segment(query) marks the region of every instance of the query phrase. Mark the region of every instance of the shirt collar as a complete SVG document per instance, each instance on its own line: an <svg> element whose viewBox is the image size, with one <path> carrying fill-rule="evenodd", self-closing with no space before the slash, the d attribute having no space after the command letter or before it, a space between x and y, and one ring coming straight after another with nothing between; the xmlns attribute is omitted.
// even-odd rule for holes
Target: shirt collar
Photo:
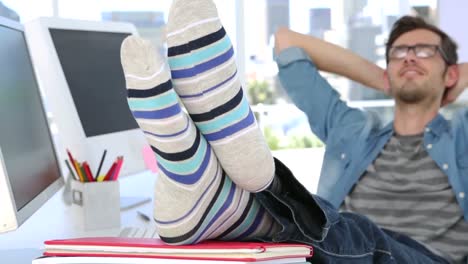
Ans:
<svg viewBox="0 0 468 264"><path fill-rule="evenodd" d="M449 130L449 123L439 112L428 124L426 127L427 128L434 134L440 138L441 134ZM394 123L393 121L389 123L379 131L379 135L382 135L390 133L393 134L394 132Z"/></svg>
<svg viewBox="0 0 468 264"><path fill-rule="evenodd" d="M394 123L393 121L389 123L385 126L379 131L379 136L381 136L387 134L393 134L394 132Z"/></svg>
<svg viewBox="0 0 468 264"><path fill-rule="evenodd" d="M439 137L443 133L448 131L449 129L449 123L439 112L436 117L432 120L431 120L427 126L435 135Z"/></svg>

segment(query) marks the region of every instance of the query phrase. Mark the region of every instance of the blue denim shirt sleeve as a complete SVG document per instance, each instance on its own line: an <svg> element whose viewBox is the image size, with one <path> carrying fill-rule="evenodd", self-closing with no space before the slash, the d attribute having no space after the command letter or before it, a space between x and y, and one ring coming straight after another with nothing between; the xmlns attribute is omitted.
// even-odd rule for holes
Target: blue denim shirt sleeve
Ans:
<svg viewBox="0 0 468 264"><path fill-rule="evenodd" d="M326 80L320 75L316 66L304 50L296 47L292 47L282 51L276 58L279 70L279 78L282 85L291 99L299 109L303 111L307 116L312 130L321 140L327 144L329 140L334 140L342 136L346 132L343 128L347 126L363 126L365 122L365 116L362 111L349 107L341 100L338 92L334 90ZM336 129L341 130L340 134L333 137L329 137Z"/></svg>
<svg viewBox="0 0 468 264"><path fill-rule="evenodd" d="M324 157L318 189L318 194L330 201L337 208L368 166L380 152L393 133L393 123L383 126L377 117L349 107L340 99L338 94L319 73L315 64L303 50L298 48L290 48L281 52L276 59L279 69L279 78L285 90L293 101L307 116L313 132L323 140L327 146ZM468 109L463 109L454 116L450 122L439 115L428 125L424 137L424 143L434 145L429 153L436 163L447 168L446 173L456 196L457 201L464 213L465 220L468 221Z"/></svg>
<svg viewBox="0 0 468 264"><path fill-rule="evenodd" d="M468 109L466 108L457 112L453 119L453 125L455 136L455 147L456 163L458 171L459 179L453 187L459 204L463 207L464 211L465 220L468 221ZM459 184L462 186L455 186Z"/></svg>

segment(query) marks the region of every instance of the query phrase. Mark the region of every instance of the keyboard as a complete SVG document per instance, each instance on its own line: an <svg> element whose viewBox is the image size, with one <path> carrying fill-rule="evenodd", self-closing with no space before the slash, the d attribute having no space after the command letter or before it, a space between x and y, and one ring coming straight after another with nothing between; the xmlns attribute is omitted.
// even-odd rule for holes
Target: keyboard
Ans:
<svg viewBox="0 0 468 264"><path fill-rule="evenodd" d="M152 225L153 226L137 227L126 227L122 228L120 232L119 237L123 237L142 238L159 238L157 231L156 226Z"/></svg>

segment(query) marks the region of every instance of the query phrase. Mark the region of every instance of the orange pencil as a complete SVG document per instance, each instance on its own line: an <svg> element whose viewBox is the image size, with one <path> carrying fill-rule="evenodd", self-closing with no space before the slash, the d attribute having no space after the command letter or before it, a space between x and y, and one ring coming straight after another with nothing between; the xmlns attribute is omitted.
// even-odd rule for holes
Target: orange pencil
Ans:
<svg viewBox="0 0 468 264"><path fill-rule="evenodd" d="M74 161L75 167L77 171L78 176L81 182L85 182L86 180L85 181L85 176L83 175L81 169L80 170L80 165L75 159Z"/></svg>

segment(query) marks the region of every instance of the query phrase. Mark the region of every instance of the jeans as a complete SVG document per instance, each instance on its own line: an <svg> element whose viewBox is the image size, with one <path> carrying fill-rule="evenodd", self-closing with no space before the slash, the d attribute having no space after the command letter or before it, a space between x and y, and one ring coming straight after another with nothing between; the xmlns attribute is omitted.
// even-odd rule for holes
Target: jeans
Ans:
<svg viewBox="0 0 468 264"><path fill-rule="evenodd" d="M402 234L379 228L377 225L364 216L352 213L340 212L325 200L308 192L297 180L286 166L275 158L276 173L275 182L270 188L254 195L260 203L281 225L283 230L271 237L263 237L258 240L273 242L291 242L308 244L314 248L314 255L309 261L313 263L407 263L415 264L420 263L449 263L448 261L434 254L418 242Z"/></svg>

